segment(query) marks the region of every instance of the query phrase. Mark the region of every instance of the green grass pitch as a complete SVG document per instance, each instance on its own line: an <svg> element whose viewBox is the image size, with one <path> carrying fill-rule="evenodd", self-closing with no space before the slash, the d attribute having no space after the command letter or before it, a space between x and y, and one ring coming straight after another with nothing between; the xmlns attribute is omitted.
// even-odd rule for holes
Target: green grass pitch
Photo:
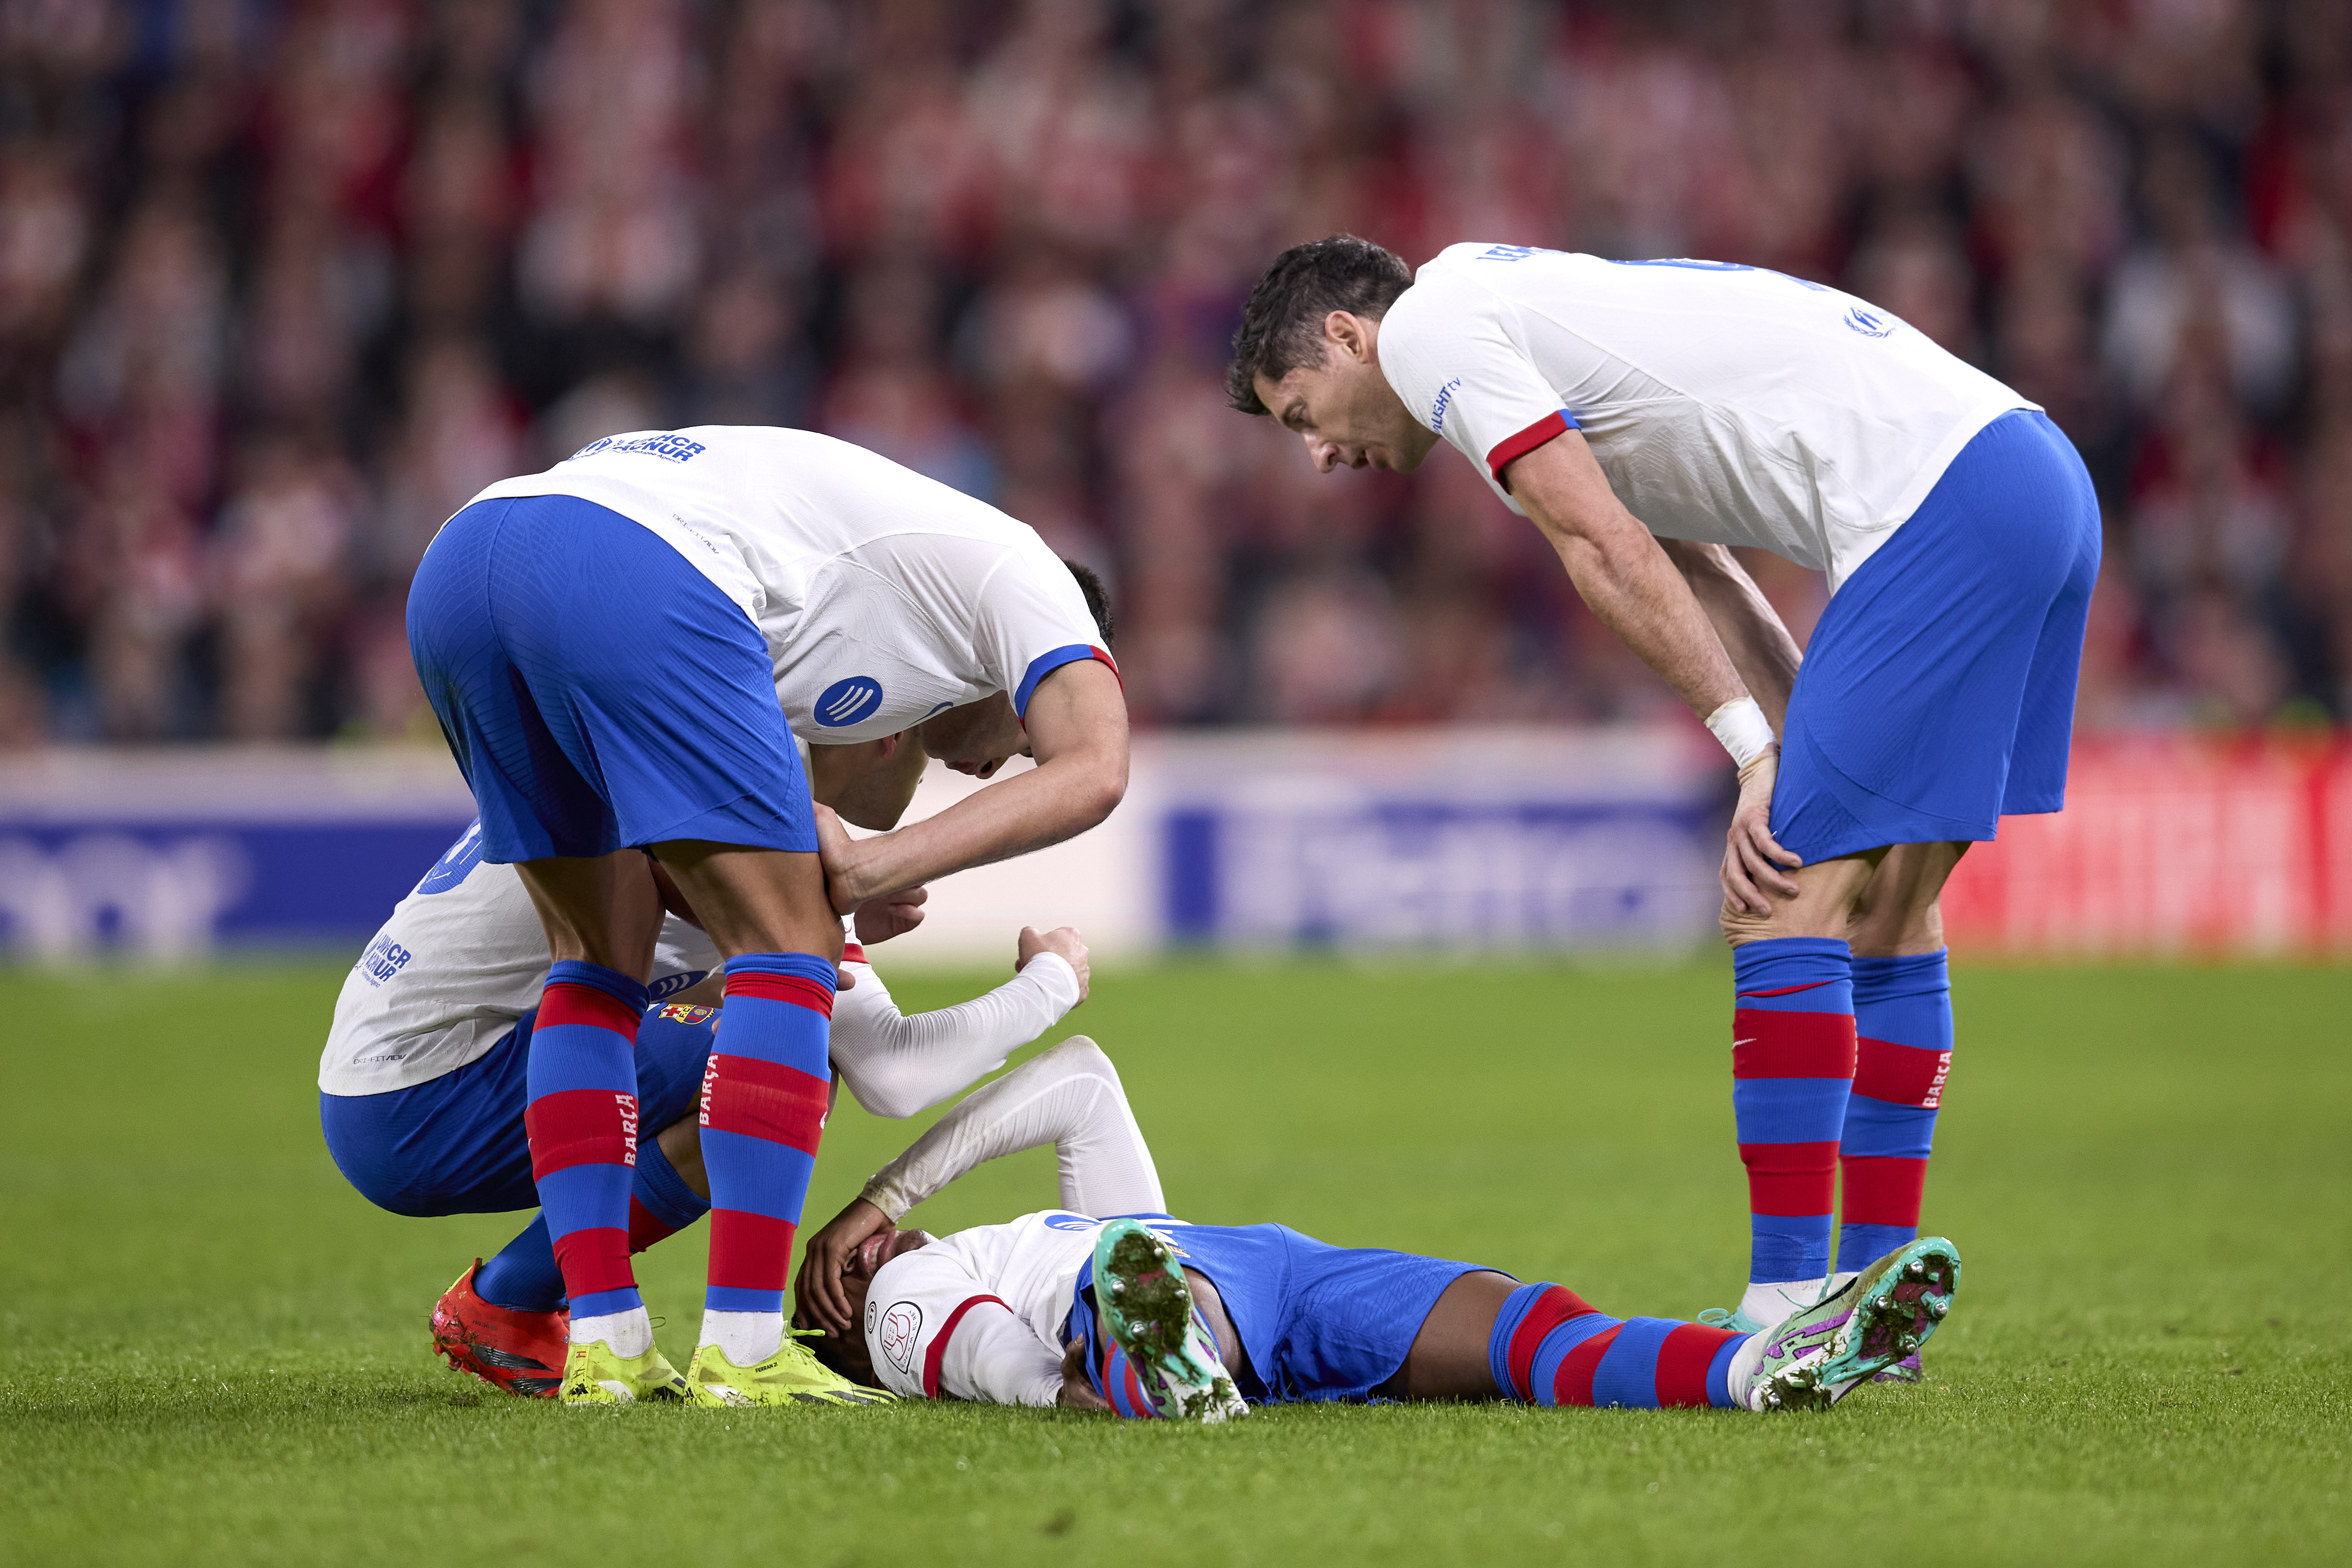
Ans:
<svg viewBox="0 0 2352 1568"><path fill-rule="evenodd" d="M1867 1389L1822 1415L1549 1411L1488 1406L1274 1409L1215 1430L941 1404L877 1412L569 1411L490 1394L429 1359L424 1319L440 1289L525 1216L404 1220L373 1210L341 1183L317 1134L312 1069L341 966L313 964L165 975L0 973L5 1087L19 1129L0 1149L7 1258L0 1300L0 1563L650 1562L772 1564L1369 1561L2290 1563L2351 1562L2352 972L2340 968L1962 969L1959 1048L1929 1190L1929 1223L1959 1242L1966 1283L1920 1389ZM1745 1217L1728 1104L1723 963L1666 968L1174 965L1108 973L1074 1019L1118 1059L1178 1213L1199 1221L1282 1219L1331 1240L1445 1253L1569 1284L1611 1311L1682 1315L1730 1301L1743 1277ZM1049 1154L988 1167L917 1215L938 1230L1051 1204ZM844 1106L828 1134L809 1215L825 1218L912 1132ZM704 1245L698 1231L640 1261L665 1344L681 1363L691 1345ZM908 1005L956 1000L982 977L900 978Z"/></svg>

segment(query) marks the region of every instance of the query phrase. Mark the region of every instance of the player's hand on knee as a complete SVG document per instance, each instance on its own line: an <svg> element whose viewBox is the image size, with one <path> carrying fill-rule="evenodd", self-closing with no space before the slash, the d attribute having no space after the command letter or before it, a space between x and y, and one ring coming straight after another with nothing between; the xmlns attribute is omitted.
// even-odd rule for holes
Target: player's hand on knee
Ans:
<svg viewBox="0 0 2352 1568"><path fill-rule="evenodd" d="M914 931L925 920L928 888L919 886L898 890L859 906L853 920L859 942L869 946Z"/></svg>
<svg viewBox="0 0 2352 1568"><path fill-rule="evenodd" d="M837 1335L855 1331L848 1295L842 1282L850 1258L865 1240L891 1225L887 1215L862 1197L856 1199L804 1243L803 1263L794 1282L796 1318Z"/></svg>
<svg viewBox="0 0 2352 1568"><path fill-rule="evenodd" d="M1092 1386L1087 1378L1085 1364L1086 1347L1083 1339L1075 1339L1067 1344L1062 1363L1063 1383L1056 1403L1066 1408L1108 1412L1112 1407Z"/></svg>
<svg viewBox="0 0 2352 1568"><path fill-rule="evenodd" d="M1727 847L1721 870L1727 920L1744 915L1768 915L1772 911L1769 897L1797 898L1800 887L1784 872L1801 868L1802 859L1779 844L1769 829L1770 806L1777 778L1779 752L1776 746L1758 756L1739 773L1739 794L1727 837Z"/></svg>
<svg viewBox="0 0 2352 1568"><path fill-rule="evenodd" d="M1076 973L1082 1003L1087 998L1090 984L1088 951L1076 928L1066 926L1041 933L1034 928L1024 928L1019 936L1015 969L1017 973L1042 952L1053 952L1066 960Z"/></svg>

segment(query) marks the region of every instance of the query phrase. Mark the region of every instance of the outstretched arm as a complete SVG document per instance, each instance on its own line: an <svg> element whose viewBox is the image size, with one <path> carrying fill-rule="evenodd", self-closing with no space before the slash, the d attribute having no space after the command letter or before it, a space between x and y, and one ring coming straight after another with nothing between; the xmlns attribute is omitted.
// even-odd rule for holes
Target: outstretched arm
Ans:
<svg viewBox="0 0 2352 1568"><path fill-rule="evenodd" d="M1584 602L1704 720L1720 722L1751 695L1693 590L1656 540L1618 500L1580 432L1570 429L1514 460L1506 470L1512 493L1556 550ZM1800 889L1782 869L1800 864L1769 833L1769 809L1778 767L1778 740L1770 737L1749 755L1738 754L1740 793L1728 836L1721 877L1727 906L1769 913L1769 892L1794 898ZM1756 710L1740 708L1751 723Z"/></svg>
<svg viewBox="0 0 2352 1568"><path fill-rule="evenodd" d="M1090 1038L1073 1036L967 1098L868 1183L861 1197L894 1222L958 1177L991 1159L1051 1143L1057 1152L1061 1207L1087 1215L1164 1212L1164 1199L1155 1166L1110 1058Z"/></svg>
<svg viewBox="0 0 2352 1568"><path fill-rule="evenodd" d="M1024 930L1013 978L987 994L954 1006L910 1016L902 1014L881 978L866 963L845 963L861 983L836 1001L831 1040L832 1060L855 1098L871 1114L902 1120L938 1104L1003 1066L1009 1052L1044 1034L1085 999L1087 953L1075 929L1061 928L1047 934Z"/></svg>

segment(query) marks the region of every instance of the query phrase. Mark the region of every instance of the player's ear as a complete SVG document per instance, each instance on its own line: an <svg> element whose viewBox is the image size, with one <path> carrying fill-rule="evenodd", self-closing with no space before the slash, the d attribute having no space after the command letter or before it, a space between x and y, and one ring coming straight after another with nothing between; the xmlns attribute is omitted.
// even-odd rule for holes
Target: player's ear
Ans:
<svg viewBox="0 0 2352 1568"><path fill-rule="evenodd" d="M1361 319L1349 311L1332 310L1325 318L1324 330L1327 342L1345 358L1360 363L1371 358L1370 337Z"/></svg>

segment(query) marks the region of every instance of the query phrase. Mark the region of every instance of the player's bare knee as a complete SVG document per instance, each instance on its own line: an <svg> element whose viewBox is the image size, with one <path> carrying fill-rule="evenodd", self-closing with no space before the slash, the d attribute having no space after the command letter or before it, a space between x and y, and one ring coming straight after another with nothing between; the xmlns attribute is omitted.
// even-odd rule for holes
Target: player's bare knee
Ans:
<svg viewBox="0 0 2352 1568"><path fill-rule="evenodd" d="M1719 926L1728 944L1736 949L1755 942L1796 937L1843 937L1849 922L1843 910L1830 910L1813 907L1801 907L1799 900L1776 901L1770 912L1760 915L1749 910L1726 907L1719 911Z"/></svg>
<svg viewBox="0 0 2352 1568"><path fill-rule="evenodd" d="M1728 943L1736 948L1758 941L1800 937L1846 938L1856 904L1871 880L1880 853L1869 852L1817 862L1801 868L1793 877L1801 891L1793 898L1768 894L1769 910L1762 912L1727 903L1719 910L1719 924Z"/></svg>
<svg viewBox="0 0 2352 1568"><path fill-rule="evenodd" d="M1933 952L1945 945L1939 904L1930 903L1925 909L1872 910L1858 908L1845 932L1852 951L1857 957L1881 957Z"/></svg>
<svg viewBox="0 0 2352 1568"><path fill-rule="evenodd" d="M1855 953L1861 956L1889 956L1931 952L1945 945L1939 900L1945 882L1968 847L1963 842L1895 846L1887 851L1854 901L1845 935Z"/></svg>

